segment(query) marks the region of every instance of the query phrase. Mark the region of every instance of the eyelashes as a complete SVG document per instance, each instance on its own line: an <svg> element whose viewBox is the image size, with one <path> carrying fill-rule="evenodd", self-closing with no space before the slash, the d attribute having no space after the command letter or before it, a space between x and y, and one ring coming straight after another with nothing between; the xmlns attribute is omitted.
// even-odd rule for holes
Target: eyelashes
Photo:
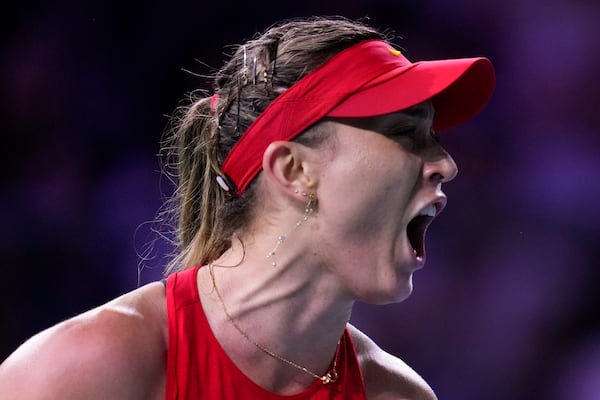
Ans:
<svg viewBox="0 0 600 400"><path fill-rule="evenodd" d="M392 129L385 135L391 138L399 138L404 137L409 138L415 140L426 140L427 138L426 130L422 127L414 126L407 126L405 127ZM429 131L429 136L438 144L440 140L438 133L431 129Z"/></svg>
<svg viewBox="0 0 600 400"><path fill-rule="evenodd" d="M409 140L412 144L411 146L414 148L427 147L427 142L432 141L437 144L439 144L441 140L440 135L432 129L427 130L422 127L416 126L406 126L404 127L391 129L386 133L384 135L389 138L396 141L402 141Z"/></svg>
<svg viewBox="0 0 600 400"><path fill-rule="evenodd" d="M393 139L396 138L401 138L405 137L414 140L416 140L418 136L418 132L416 127L405 127L403 128L391 130L388 134L387 132L386 136Z"/></svg>

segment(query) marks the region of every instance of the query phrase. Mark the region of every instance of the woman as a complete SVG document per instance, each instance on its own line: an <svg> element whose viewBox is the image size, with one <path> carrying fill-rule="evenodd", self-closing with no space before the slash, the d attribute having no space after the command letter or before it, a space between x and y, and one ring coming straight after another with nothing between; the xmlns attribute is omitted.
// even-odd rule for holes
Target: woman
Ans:
<svg viewBox="0 0 600 400"><path fill-rule="evenodd" d="M381 350L372 340L348 323L355 300L379 304L402 301L412 292L412 274L425 264L424 232L447 202L440 186L455 177L458 168L439 143L435 132L460 124L480 111L492 94L495 72L486 58L411 63L372 28L340 18L317 18L280 23L241 47L215 77L213 96L195 99L180 112L167 147L172 153L178 180L175 202L179 225L180 252L169 268L168 280L141 287L91 311L61 323L31 338L3 363L0 369L0 398L19 399L436 399L426 382L399 359Z"/></svg>

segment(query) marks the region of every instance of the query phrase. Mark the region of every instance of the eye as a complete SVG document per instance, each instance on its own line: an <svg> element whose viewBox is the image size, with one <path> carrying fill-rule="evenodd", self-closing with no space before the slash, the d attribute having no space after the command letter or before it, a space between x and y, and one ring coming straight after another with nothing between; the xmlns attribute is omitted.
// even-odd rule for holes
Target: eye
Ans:
<svg viewBox="0 0 600 400"><path fill-rule="evenodd" d="M412 140L416 140L418 135L418 133L416 127L403 127L401 128L393 129L389 131L386 136L387 136L392 139L408 138Z"/></svg>

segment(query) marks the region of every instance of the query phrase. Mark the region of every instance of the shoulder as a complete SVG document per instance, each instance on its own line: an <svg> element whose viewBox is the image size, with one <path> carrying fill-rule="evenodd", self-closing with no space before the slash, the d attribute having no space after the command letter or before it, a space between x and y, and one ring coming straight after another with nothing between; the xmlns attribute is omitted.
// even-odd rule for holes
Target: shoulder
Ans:
<svg viewBox="0 0 600 400"><path fill-rule="evenodd" d="M368 399L385 400L389 399L402 400L438 400L431 388L422 377L402 360L384 351L370 338L355 327L349 324L348 328L354 342L365 383Z"/></svg>
<svg viewBox="0 0 600 400"><path fill-rule="evenodd" d="M0 365L0 399L9 394L11 399L118 399L153 398L160 391L165 371L167 340L165 294L163 284L152 283L124 295L106 304L58 324L34 336L22 345Z"/></svg>

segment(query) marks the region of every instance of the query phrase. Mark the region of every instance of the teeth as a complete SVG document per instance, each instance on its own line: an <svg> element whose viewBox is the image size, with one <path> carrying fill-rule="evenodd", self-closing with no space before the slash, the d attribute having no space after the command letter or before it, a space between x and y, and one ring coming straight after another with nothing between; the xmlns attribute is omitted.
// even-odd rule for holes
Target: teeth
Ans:
<svg viewBox="0 0 600 400"><path fill-rule="evenodd" d="M424 209L419 213L419 216L426 216L435 217L436 215L436 209L434 205L430 205Z"/></svg>
<svg viewBox="0 0 600 400"><path fill-rule="evenodd" d="M422 256L418 256L418 254L416 250L413 250L413 253L415 257L418 261L423 261L423 257Z"/></svg>

